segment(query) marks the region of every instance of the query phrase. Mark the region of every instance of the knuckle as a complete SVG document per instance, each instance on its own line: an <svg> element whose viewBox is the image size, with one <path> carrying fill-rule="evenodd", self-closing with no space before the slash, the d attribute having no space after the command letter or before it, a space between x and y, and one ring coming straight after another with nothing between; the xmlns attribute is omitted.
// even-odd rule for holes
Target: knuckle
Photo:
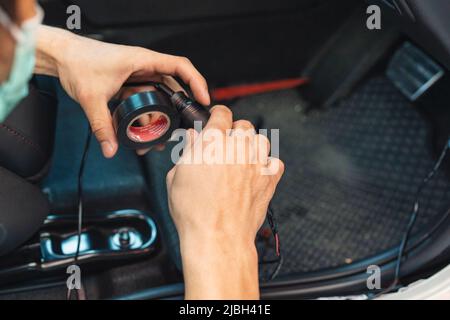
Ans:
<svg viewBox="0 0 450 320"><path fill-rule="evenodd" d="M192 64L189 58L185 57L179 57L180 62L183 64L188 65L192 65Z"/></svg>
<svg viewBox="0 0 450 320"><path fill-rule="evenodd" d="M95 119L90 120L91 127L94 134L97 135L101 135L105 130L105 122L101 119L99 119L95 118Z"/></svg>
<svg viewBox="0 0 450 320"><path fill-rule="evenodd" d="M219 126L228 127L226 128L231 130L231 124L228 118L228 115L225 115L225 114L217 119L216 120L216 124L219 124Z"/></svg>
<svg viewBox="0 0 450 320"><path fill-rule="evenodd" d="M272 179L275 184L277 184L281 178L281 177L283 174L285 169L285 165L284 164L280 159L271 157L269 159L269 166L268 166L270 174L268 174L274 178L275 179Z"/></svg>
<svg viewBox="0 0 450 320"><path fill-rule="evenodd" d="M268 146L270 149L270 141L267 136L260 134L259 135L258 133L257 138L260 144L262 144Z"/></svg>
<svg viewBox="0 0 450 320"><path fill-rule="evenodd" d="M278 158L279 166L279 173L282 174L283 174L285 169L285 165L283 161L279 159Z"/></svg>
<svg viewBox="0 0 450 320"><path fill-rule="evenodd" d="M211 110L211 112L220 116L227 117L232 117L232 111L227 107L223 105L215 105Z"/></svg>
<svg viewBox="0 0 450 320"><path fill-rule="evenodd" d="M250 129L255 127L253 125L250 121L241 119L242 120L239 120L235 121L235 126L238 127L248 128Z"/></svg>

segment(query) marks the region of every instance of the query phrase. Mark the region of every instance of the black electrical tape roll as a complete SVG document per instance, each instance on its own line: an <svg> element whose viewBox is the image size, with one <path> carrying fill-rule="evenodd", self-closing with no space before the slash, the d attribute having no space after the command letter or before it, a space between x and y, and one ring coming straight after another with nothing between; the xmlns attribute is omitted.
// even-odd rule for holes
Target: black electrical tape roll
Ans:
<svg viewBox="0 0 450 320"><path fill-rule="evenodd" d="M178 129L180 124L180 116L168 97L163 93L156 91L147 91L134 94L121 102L113 109L113 123L120 144L128 148L137 149L146 148L167 142L170 138L174 130ZM146 114L150 116L147 119L148 123L144 124L138 122L139 118Z"/></svg>

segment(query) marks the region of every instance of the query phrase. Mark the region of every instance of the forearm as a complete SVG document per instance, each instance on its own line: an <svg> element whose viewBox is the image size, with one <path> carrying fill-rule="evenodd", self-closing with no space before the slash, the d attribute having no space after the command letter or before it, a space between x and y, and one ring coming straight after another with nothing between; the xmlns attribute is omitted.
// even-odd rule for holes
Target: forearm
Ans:
<svg viewBox="0 0 450 320"><path fill-rule="evenodd" d="M185 237L181 237L181 249L185 286L185 299L259 299L258 262L256 248L253 242L242 244L236 243L235 239L228 239L213 237L208 238L203 235L202 236L188 239Z"/></svg>
<svg viewBox="0 0 450 320"><path fill-rule="evenodd" d="M54 76L58 76L58 65L61 60L70 41L74 41L77 36L70 32L62 29L41 25L37 34L36 55L35 73L40 74Z"/></svg>

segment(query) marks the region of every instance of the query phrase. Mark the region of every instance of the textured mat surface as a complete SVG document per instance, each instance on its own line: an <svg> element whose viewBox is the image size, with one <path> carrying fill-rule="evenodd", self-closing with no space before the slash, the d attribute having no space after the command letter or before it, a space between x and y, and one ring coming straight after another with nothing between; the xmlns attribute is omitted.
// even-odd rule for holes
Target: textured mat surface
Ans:
<svg viewBox="0 0 450 320"><path fill-rule="evenodd" d="M280 128L280 156L287 166L273 203L278 218L285 261L280 275L315 270L342 265L367 257L398 244L410 215L416 190L421 181L433 166L436 158L431 149L427 124L402 95L382 76L369 80L344 101L330 109L308 113L303 112L304 104L295 90L276 92L243 99L235 103L233 109L237 118L246 118L256 122L262 121L264 128ZM422 192L420 216L416 225L416 230L438 216L450 203L450 179L440 171ZM273 266L263 267L265 275ZM259 243L260 250L264 250L264 245ZM269 250L266 256L273 256Z"/></svg>

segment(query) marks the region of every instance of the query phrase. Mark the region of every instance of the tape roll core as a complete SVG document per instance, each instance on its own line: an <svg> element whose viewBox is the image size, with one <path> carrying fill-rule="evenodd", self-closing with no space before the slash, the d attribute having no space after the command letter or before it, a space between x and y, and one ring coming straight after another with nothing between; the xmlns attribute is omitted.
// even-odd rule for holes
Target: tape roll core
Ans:
<svg viewBox="0 0 450 320"><path fill-rule="evenodd" d="M127 135L130 140L137 142L150 142L155 140L162 136L170 128L170 124L171 120L167 115L158 111L152 111L141 115L132 120L127 129ZM141 119L146 122L143 125L140 120Z"/></svg>
<svg viewBox="0 0 450 320"><path fill-rule="evenodd" d="M119 103L113 112L113 122L120 144L133 149L147 148L155 145L164 143L170 139L173 131L180 127L180 118L179 114L173 106L169 98L163 93L156 91L138 92ZM148 117L139 124L139 119L144 116Z"/></svg>

